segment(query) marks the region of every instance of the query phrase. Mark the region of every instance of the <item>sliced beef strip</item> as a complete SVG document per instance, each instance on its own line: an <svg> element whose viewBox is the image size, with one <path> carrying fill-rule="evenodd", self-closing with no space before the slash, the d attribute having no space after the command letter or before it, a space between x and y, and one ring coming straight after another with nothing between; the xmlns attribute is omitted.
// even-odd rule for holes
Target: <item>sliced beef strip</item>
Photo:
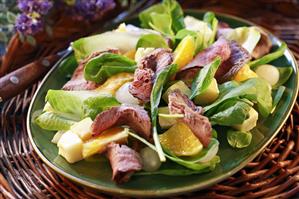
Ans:
<svg viewBox="0 0 299 199"><path fill-rule="evenodd" d="M189 69L195 67L202 67L210 63L218 56L221 58L222 62L226 60L230 57L231 52L229 44L229 42L225 39L221 37L213 44L209 47L202 51L197 54L193 60L184 67L181 69L184 70Z"/></svg>
<svg viewBox="0 0 299 199"><path fill-rule="evenodd" d="M63 86L63 90L93 90L95 89L100 85L94 82L85 80L84 75L84 68L86 63L93 58L98 56L104 53L108 53L106 52L118 54L119 52L119 51L115 49L111 49L106 51L101 51L93 53L85 59L82 61L81 61L79 65L74 72L71 79Z"/></svg>
<svg viewBox="0 0 299 199"><path fill-rule="evenodd" d="M231 52L231 54L228 60L224 61L219 67L215 75L215 79L216 78L218 83L222 83L226 81L229 81L245 64L250 61L251 57L250 53L236 42L235 41L231 41L230 40L229 45Z"/></svg>
<svg viewBox="0 0 299 199"><path fill-rule="evenodd" d="M139 134L146 139L149 140L151 139L151 121L149 116L148 115L147 111L144 110L143 107L123 104L124 105L122 105L118 107L114 107L99 114L97 116L94 121L92 125L92 134L95 135L101 134L104 131L114 126L127 125L133 130L137 133Z"/></svg>
<svg viewBox="0 0 299 199"><path fill-rule="evenodd" d="M152 88L156 73L162 70L173 62L173 55L169 49L157 48L159 49L156 49L148 55L143 58L142 59L138 64L138 68L135 72L134 75L134 79L129 88L129 92L135 97L139 99L143 102L145 103L150 101L150 96Z"/></svg>
<svg viewBox="0 0 299 199"><path fill-rule="evenodd" d="M150 100L150 96L153 84L154 74L153 70L149 69L150 68L146 68L144 69L136 69L134 76L134 80L129 86L129 91L133 96L137 98L143 102L149 102Z"/></svg>
<svg viewBox="0 0 299 199"><path fill-rule="evenodd" d="M142 169L142 162L140 157L138 153L132 149L125 145L121 145L114 143L110 143L107 148L107 156L110 162L111 167L113 172L112 175L112 180L113 180L118 183L123 183L128 181L133 173Z"/></svg>
<svg viewBox="0 0 299 199"><path fill-rule="evenodd" d="M260 30L261 34L261 37L256 47L255 47L253 52L252 53L252 57L256 59L260 58L261 57L270 52L272 45L272 43L269 37L266 32L265 32L262 30Z"/></svg>
<svg viewBox="0 0 299 199"><path fill-rule="evenodd" d="M168 103L170 113L173 114L184 114L184 118L178 120L189 126L189 127L195 135L203 145L204 147L208 147L209 144L212 136L212 128L211 123L210 123L208 118L202 115L203 109L200 107L196 107L194 103L190 100L189 100L187 96L183 94L178 90L175 90L169 94L169 105Z"/></svg>

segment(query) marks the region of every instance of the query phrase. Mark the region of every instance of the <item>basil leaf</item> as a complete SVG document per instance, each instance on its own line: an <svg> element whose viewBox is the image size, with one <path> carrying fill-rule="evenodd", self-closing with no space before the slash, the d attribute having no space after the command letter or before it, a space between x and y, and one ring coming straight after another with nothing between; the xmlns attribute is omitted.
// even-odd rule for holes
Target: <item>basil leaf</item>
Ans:
<svg viewBox="0 0 299 199"><path fill-rule="evenodd" d="M137 49L141 47L144 48L169 48L168 45L163 37L159 35L155 34L146 34L148 35L141 36L137 43L136 48Z"/></svg>
<svg viewBox="0 0 299 199"><path fill-rule="evenodd" d="M214 61L207 65L202 68L197 74L195 78L192 83L191 90L191 94L189 98L192 99L196 96L201 94L206 91L209 86L211 83L213 78L221 62L221 60L218 56Z"/></svg>
<svg viewBox="0 0 299 199"><path fill-rule="evenodd" d="M227 139L229 144L234 148L244 148L250 145L252 138L252 134L250 132L246 132L238 131L229 130L227 133Z"/></svg>
<svg viewBox="0 0 299 199"><path fill-rule="evenodd" d="M162 162L166 160L160 143L157 130L157 121L158 111L158 107L160 103L162 93L163 89L164 86L170 77L174 74L177 69L177 65L174 64L167 67L158 73L155 80L151 93L150 99L151 105L151 114L153 133L153 137L155 145L156 146L159 157Z"/></svg>
<svg viewBox="0 0 299 199"><path fill-rule="evenodd" d="M286 43L283 42L279 48L274 52L268 54L256 60L250 62L247 64L251 67L250 68L254 70L257 66L261 65L266 64L282 56L283 56L284 53L287 47Z"/></svg>
<svg viewBox="0 0 299 199"><path fill-rule="evenodd" d="M101 83L103 82L110 77L114 75L119 73L126 72L132 73L136 70L136 65L135 61L121 55L110 53L104 53L88 61L85 66L84 71L84 76L86 80L88 80L93 81L97 83Z"/></svg>

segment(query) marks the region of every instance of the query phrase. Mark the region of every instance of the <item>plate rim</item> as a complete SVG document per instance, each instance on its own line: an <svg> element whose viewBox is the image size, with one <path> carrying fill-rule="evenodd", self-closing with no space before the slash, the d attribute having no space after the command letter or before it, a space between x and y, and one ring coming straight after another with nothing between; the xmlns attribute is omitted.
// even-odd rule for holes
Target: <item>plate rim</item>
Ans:
<svg viewBox="0 0 299 199"><path fill-rule="evenodd" d="M33 105L36 100L37 96L41 89L44 84L52 73L60 64L67 56L64 56L58 61L56 63L46 75L41 82L38 87L31 101L28 111L26 121L26 127L28 136L31 144L34 150L44 163L60 175L61 175L69 179L78 184L106 193L114 195L128 196L139 197L156 197L171 196L201 190L211 186L231 176L240 170L244 167L250 162L259 154L264 150L278 133L284 124L287 120L297 99L299 88L299 71L298 64L291 50L287 47L286 51L290 56L292 64L294 64L296 68L297 76L296 74L295 89L296 93L291 100L291 102L288 106L287 110L282 121L278 127L267 141L256 152L252 154L244 161L239 165L230 171L219 176L205 181L205 185L200 184L198 183L191 185L175 188L163 190L150 191L146 190L139 190L123 188L111 188L104 186L95 184L85 180L76 177L70 174L59 168L47 159L39 149L33 139L31 130L30 125ZM281 45L282 41L268 30L265 28L254 23L250 21L239 17L221 12L213 11L216 15L216 16L220 16L233 19L242 22L246 23L253 26L257 26L264 30L269 36L277 40L278 44ZM201 14L208 11L204 9L187 9L183 10L190 14L194 13ZM128 20L136 17L136 15L127 19Z"/></svg>

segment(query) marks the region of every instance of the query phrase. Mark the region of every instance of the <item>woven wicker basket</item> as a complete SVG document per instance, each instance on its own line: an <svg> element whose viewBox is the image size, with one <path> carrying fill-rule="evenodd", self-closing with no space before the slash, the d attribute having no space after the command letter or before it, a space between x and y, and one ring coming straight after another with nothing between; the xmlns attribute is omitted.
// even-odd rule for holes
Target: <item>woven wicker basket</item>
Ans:
<svg viewBox="0 0 299 199"><path fill-rule="evenodd" d="M30 144L27 136L25 119L28 107L37 85L37 84L28 89L22 94L2 104L1 108L0 155L0 198L31 198L112 198L104 194L96 194L91 191L78 186L53 171L42 162L33 150ZM289 118L279 134L255 160L233 176L222 182L214 186L202 191L176 197L174 198L221 198L225 199L236 198L284 198L295 197L299 190L299 105L298 100ZM268 0L242 1L216 1L218 0L206 1L190 0L181 2L185 8L198 8L232 14L245 18L265 27L282 39L286 41L293 52L297 60L299 60L299 8L297 0L278 0L272 1Z"/></svg>

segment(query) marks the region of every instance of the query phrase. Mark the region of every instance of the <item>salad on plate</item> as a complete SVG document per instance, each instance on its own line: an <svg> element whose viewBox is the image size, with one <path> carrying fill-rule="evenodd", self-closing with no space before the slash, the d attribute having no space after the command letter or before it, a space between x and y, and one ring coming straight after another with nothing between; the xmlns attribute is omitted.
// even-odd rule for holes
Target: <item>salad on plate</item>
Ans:
<svg viewBox="0 0 299 199"><path fill-rule="evenodd" d="M139 13L140 27L124 23L114 30L83 38L73 42L72 46L78 65L69 81L59 90L48 90L43 111L33 120L40 128L57 132L51 141L59 148L59 155L72 164L97 154L107 157L112 168L112 180L118 183L125 183L134 175L170 175L174 176L198 174L212 171L221 161L218 152L220 143L217 139L217 128L224 128L228 144L237 150L249 146L252 138L251 132L261 120L273 113L285 90L284 84L292 73L292 67L279 67L271 65L271 61L283 56L287 44L283 43L278 49L272 50L272 43L266 32L257 26L232 28L228 24L218 21L214 13L208 11L201 20L190 16L185 16L179 4L173 0L165 0ZM175 164L166 164L171 161Z"/></svg>

